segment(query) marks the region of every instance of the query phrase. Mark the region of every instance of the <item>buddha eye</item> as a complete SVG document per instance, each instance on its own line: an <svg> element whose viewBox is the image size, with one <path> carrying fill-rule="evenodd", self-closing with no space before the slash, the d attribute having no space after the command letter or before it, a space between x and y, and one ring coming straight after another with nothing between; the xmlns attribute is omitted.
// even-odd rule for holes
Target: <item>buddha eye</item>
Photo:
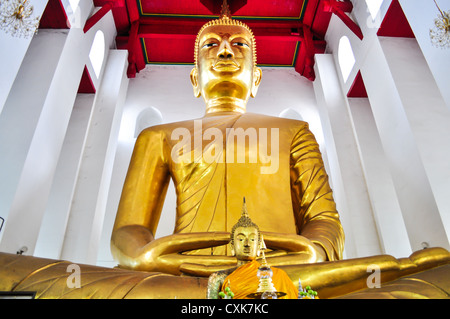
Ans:
<svg viewBox="0 0 450 319"><path fill-rule="evenodd" d="M249 47L248 44L241 42L234 42L233 45L234 46Z"/></svg>
<svg viewBox="0 0 450 319"><path fill-rule="evenodd" d="M213 42L212 43L208 43L204 44L202 48L208 48L218 46L218 44Z"/></svg>

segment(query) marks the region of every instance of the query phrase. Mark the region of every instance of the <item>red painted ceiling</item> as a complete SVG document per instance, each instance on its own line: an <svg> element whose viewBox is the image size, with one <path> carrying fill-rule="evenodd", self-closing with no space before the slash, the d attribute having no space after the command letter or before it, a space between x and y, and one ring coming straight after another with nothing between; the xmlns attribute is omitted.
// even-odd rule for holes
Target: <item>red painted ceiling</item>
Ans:
<svg viewBox="0 0 450 319"><path fill-rule="evenodd" d="M129 61L128 76L133 77L148 64L192 64L194 56L194 43L196 35L203 24L219 15L223 0L94 0L94 6L103 8L100 12L112 11L117 30L116 44L119 49L129 50ZM232 16L246 23L254 32L257 45L257 64L263 66L292 66L299 73L309 79L314 81L314 54L324 52L326 45L324 38L332 13L336 14L352 28L359 28L343 13L352 11L352 3L348 0L227 0ZM61 13L61 0L50 0L41 22L41 28L67 28L65 15ZM95 24L95 20L92 16L86 25Z"/></svg>

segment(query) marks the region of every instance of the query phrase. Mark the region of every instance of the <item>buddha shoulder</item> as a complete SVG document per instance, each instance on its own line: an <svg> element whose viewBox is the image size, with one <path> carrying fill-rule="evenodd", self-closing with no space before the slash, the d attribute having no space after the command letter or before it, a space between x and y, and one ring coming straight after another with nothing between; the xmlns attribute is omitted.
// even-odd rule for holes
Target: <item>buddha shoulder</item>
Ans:
<svg viewBox="0 0 450 319"><path fill-rule="evenodd" d="M308 123L302 120L293 119L274 116L262 114L248 112L243 115L243 117L247 118L251 118L251 119L260 123L278 123L283 125L287 125L289 127L299 127L308 126Z"/></svg>

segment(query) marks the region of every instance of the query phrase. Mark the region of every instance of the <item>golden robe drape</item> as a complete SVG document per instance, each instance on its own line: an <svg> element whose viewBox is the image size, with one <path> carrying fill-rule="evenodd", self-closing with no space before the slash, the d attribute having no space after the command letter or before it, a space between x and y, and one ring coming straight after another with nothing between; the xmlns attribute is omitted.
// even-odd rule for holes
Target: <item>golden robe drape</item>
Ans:
<svg viewBox="0 0 450 319"><path fill-rule="evenodd" d="M306 122L251 113L237 114L224 114L207 115L201 119L154 126L143 131L137 140L121 199L114 229L130 225L143 225L155 236L169 181L173 180L177 196L177 211L174 233L211 232L220 231L229 232L240 217L242 205L242 196L246 197L249 214L261 231L301 235L324 248L329 261L341 259L344 245L344 235L318 145ZM230 255L224 246L211 249L187 252L185 254ZM256 135L256 143L247 142L239 144L233 133L247 137ZM217 161L209 162L205 159L205 154L215 154ZM173 158L174 149L184 159L176 162ZM256 163L251 162L250 154L260 154ZM238 162L237 157L241 153L246 155L244 163ZM270 166L274 169L270 174L264 173ZM229 154L235 154L236 160L230 160ZM272 155L262 156L261 149ZM216 145L219 151L209 150Z"/></svg>

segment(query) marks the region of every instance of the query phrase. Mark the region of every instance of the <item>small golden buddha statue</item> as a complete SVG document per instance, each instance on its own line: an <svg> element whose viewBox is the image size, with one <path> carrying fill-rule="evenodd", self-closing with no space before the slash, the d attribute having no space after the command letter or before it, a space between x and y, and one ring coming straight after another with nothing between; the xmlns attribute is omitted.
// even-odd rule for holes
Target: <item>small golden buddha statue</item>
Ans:
<svg viewBox="0 0 450 319"><path fill-rule="evenodd" d="M263 73L256 65L256 43L252 32L248 26L224 13L220 18L206 23L199 32L195 44L195 65L190 76L195 97L202 97L206 105L206 115L200 119L154 126L144 130L137 139L124 185L111 240L111 252L121 268L169 273L177 275L184 274L207 276L213 272L233 266L235 262L228 245L231 228L239 218L242 194L247 194L249 209L255 213L252 218L259 226L270 251L266 256L269 264L277 266L341 260L344 244L344 235L318 145L306 122L245 112L247 101L256 95ZM174 182L177 198L175 228L173 235L154 239L170 178Z"/></svg>
<svg viewBox="0 0 450 319"><path fill-rule="evenodd" d="M275 299L279 297L289 298L293 299L297 298L297 289L289 277L283 270L269 266L264 255L265 244L258 226L250 218L247 211L244 198L244 202L241 217L233 227L230 236L232 251L237 261L237 266L232 268L216 272L209 276L207 290L207 299L218 299L221 293L226 296L227 290L231 290L234 299L240 299L256 298L269 299ZM255 259L263 252L263 260L261 264Z"/></svg>

